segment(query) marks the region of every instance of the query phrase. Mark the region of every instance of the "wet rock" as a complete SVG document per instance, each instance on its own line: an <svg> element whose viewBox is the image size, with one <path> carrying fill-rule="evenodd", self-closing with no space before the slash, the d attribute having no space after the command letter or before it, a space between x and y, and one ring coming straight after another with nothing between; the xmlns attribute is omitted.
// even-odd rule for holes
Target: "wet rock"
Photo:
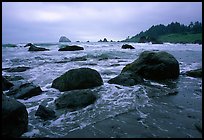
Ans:
<svg viewBox="0 0 204 140"><path fill-rule="evenodd" d="M70 61L86 61L87 59L84 55L83 57L79 57L71 58Z"/></svg>
<svg viewBox="0 0 204 140"><path fill-rule="evenodd" d="M18 66L19 67L9 68L5 70L8 72L23 72L29 69L30 69L30 67Z"/></svg>
<svg viewBox="0 0 204 140"><path fill-rule="evenodd" d="M122 71L123 72L129 71L141 76L144 78L152 80L158 80L173 79L178 78L179 74L179 64L177 60L176 60L174 56L168 53L163 51L157 52L147 51L145 51L141 53L138 59L137 59L133 62L125 66Z"/></svg>
<svg viewBox="0 0 204 140"><path fill-rule="evenodd" d="M189 76L197 78L202 78L202 68L199 68L199 69L187 71L186 74L188 76Z"/></svg>
<svg viewBox="0 0 204 140"><path fill-rule="evenodd" d="M95 102L97 98L96 97L91 90L74 90L66 92L60 96L55 100L55 104L57 108L58 109L62 108L75 109L79 109L83 107L85 107L89 105L94 103Z"/></svg>
<svg viewBox="0 0 204 140"><path fill-rule="evenodd" d="M25 83L21 85L19 86L21 87L15 87L11 89L10 90L10 91L5 94L12 97L13 97L17 99L25 99L38 95L40 95L42 91L40 87L35 85L32 83Z"/></svg>
<svg viewBox="0 0 204 140"><path fill-rule="evenodd" d="M38 47L37 47L34 45L33 45L29 47L28 51L45 51L49 50L49 49Z"/></svg>
<svg viewBox="0 0 204 140"><path fill-rule="evenodd" d="M109 80L108 83L113 84L117 84L126 86L130 86L141 83L144 81L143 78L153 80L164 80L168 79L168 80L172 79L176 79L179 75L179 64L177 60L170 54L162 51L160 52L145 51L141 53L138 59L131 63L126 65L122 70L120 74L114 78Z"/></svg>
<svg viewBox="0 0 204 140"><path fill-rule="evenodd" d="M1 113L2 119L2 135L4 138L7 137L19 137L24 133L27 131L28 125L28 113L26 109L25 105L16 100L6 96L2 94L2 115Z"/></svg>
<svg viewBox="0 0 204 140"><path fill-rule="evenodd" d="M2 90L4 91L9 89L14 85L2 76Z"/></svg>
<svg viewBox="0 0 204 140"><path fill-rule="evenodd" d="M88 68L79 68L77 69L72 69L68 71L59 77L54 80L51 87L54 88L59 89L61 91L65 91L77 89L83 89L90 88L102 85L103 83L103 81L100 75L96 70Z"/></svg>
<svg viewBox="0 0 204 140"><path fill-rule="evenodd" d="M34 46L32 43L28 43L23 47L27 47Z"/></svg>
<svg viewBox="0 0 204 140"><path fill-rule="evenodd" d="M122 45L122 49L136 49L132 46L127 44L123 44L125 45Z"/></svg>
<svg viewBox="0 0 204 140"><path fill-rule="evenodd" d="M126 86L131 86L135 85L139 83L142 83L143 82L143 78L139 76L134 74L135 73L129 72L126 72L122 73L119 75L113 78L108 81L109 84L116 84Z"/></svg>
<svg viewBox="0 0 204 140"><path fill-rule="evenodd" d="M59 40L59 42L71 42L67 37L63 36L61 36Z"/></svg>
<svg viewBox="0 0 204 140"><path fill-rule="evenodd" d="M39 106L35 114L35 116L38 116L44 120L47 120L52 119L56 117L55 112L54 110L53 112L53 110L42 105L39 105Z"/></svg>
<svg viewBox="0 0 204 140"><path fill-rule="evenodd" d="M79 46L74 45L70 46L66 45L64 46L57 51L73 51L84 50L84 48Z"/></svg>

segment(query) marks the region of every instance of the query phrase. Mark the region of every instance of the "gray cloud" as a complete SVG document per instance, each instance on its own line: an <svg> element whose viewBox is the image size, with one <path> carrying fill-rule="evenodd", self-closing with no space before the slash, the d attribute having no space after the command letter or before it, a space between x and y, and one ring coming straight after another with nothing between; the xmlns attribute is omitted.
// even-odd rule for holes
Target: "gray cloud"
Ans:
<svg viewBox="0 0 204 140"><path fill-rule="evenodd" d="M192 21L202 21L202 2L138 2L99 2L95 3L89 2L65 2L61 3L51 2L33 2L35 3L27 2L3 2L2 7L2 35L3 43L37 42L57 42L61 35L65 35L73 41L79 40L84 41L90 40L91 41L97 41L105 37L109 40L122 40L128 36L132 36L151 27L152 25L161 24L168 24L177 21L183 24L188 24Z"/></svg>

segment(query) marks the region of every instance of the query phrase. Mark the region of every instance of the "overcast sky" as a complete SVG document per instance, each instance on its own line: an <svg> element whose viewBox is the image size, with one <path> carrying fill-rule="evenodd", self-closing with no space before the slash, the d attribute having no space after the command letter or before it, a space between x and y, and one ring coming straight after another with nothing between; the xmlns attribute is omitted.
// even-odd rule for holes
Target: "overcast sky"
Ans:
<svg viewBox="0 0 204 140"><path fill-rule="evenodd" d="M172 22L178 22L187 25L192 21L198 21L202 22L202 2L98 2L94 3L90 2L62 2L58 3L54 2L15 2L2 2L2 39L3 43L16 43L39 42L58 42L61 35L68 37L73 42L78 41L97 41L105 37L109 40L122 40L130 36L130 37L135 35L142 31L145 31L153 25L162 24L166 25Z"/></svg>

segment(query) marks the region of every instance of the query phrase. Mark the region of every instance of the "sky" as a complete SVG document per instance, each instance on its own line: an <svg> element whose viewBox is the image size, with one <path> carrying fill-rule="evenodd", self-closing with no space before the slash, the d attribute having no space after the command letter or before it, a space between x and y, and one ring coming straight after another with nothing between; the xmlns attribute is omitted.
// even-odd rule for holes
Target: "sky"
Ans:
<svg viewBox="0 0 204 140"><path fill-rule="evenodd" d="M166 25L176 21L182 24L189 25L191 21L193 22L197 21L202 22L202 2L94 2L44 2L2 2L2 43L24 43L31 42L35 43L50 42L58 42L60 37L61 36L65 36L73 42L78 41L88 41L94 42L107 37L108 41L112 40L116 41L125 39L129 36L133 36L148 29L153 25L163 24Z"/></svg>

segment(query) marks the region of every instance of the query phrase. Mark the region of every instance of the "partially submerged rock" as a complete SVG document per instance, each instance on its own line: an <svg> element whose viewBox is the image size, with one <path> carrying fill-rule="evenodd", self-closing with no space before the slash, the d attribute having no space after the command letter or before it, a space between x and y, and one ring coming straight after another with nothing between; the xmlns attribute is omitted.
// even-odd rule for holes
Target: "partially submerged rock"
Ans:
<svg viewBox="0 0 204 140"><path fill-rule="evenodd" d="M125 45L122 45L122 49L136 49L131 45L127 44L123 44Z"/></svg>
<svg viewBox="0 0 204 140"><path fill-rule="evenodd" d="M141 53L138 59L131 63L126 65L122 70L120 74L114 78L109 80L108 83L121 85L130 86L141 83L143 82L143 78L153 80L157 80L174 79L178 78L179 74L179 64L177 60L170 54L166 52L163 51L159 52L145 51Z"/></svg>
<svg viewBox="0 0 204 140"><path fill-rule="evenodd" d="M5 78L2 76L2 90L4 91L10 89L14 84L10 82Z"/></svg>
<svg viewBox="0 0 204 140"><path fill-rule="evenodd" d="M25 105L16 100L6 96L2 94L2 115L1 113L2 121L2 136L5 137L19 137L24 133L27 131L28 125L28 113Z"/></svg>
<svg viewBox="0 0 204 140"><path fill-rule="evenodd" d="M85 107L89 105L94 103L96 101L96 97L91 90L74 90L66 92L65 93L61 95L55 100L55 104L58 110L59 109L63 108L74 109L79 109L83 107Z"/></svg>
<svg viewBox="0 0 204 140"><path fill-rule="evenodd" d="M56 117L55 112L54 110L53 112L53 110L42 105L39 105L39 106L35 114L35 116L38 116L44 120L47 120L52 119Z"/></svg>
<svg viewBox="0 0 204 140"><path fill-rule="evenodd" d="M31 68L29 67L21 66L17 66L19 67L9 68L4 69L8 72L23 72Z"/></svg>
<svg viewBox="0 0 204 140"><path fill-rule="evenodd" d="M61 91L65 91L77 89L83 89L90 88L102 85L103 83L103 81L100 75L96 70L88 68L79 68L77 69L72 69L68 71L59 77L54 80L51 87L54 88L59 89Z"/></svg>
<svg viewBox="0 0 204 140"><path fill-rule="evenodd" d="M186 72L186 75L189 76L197 78L202 78L202 68L198 68L200 69L191 70Z"/></svg>
<svg viewBox="0 0 204 140"><path fill-rule="evenodd" d="M27 50L30 51L45 51L49 50L49 49L38 47L37 47L34 45L30 46L31 47Z"/></svg>
<svg viewBox="0 0 204 140"><path fill-rule="evenodd" d="M64 46L57 51L73 51L84 50L84 48L76 45L73 45L71 46L66 45Z"/></svg>
<svg viewBox="0 0 204 140"><path fill-rule="evenodd" d="M21 85L19 86L21 87L15 87L11 89L10 90L10 91L5 94L12 97L13 97L17 99L25 99L35 96L40 95L42 91L40 87L35 85L32 83L25 83Z"/></svg>

